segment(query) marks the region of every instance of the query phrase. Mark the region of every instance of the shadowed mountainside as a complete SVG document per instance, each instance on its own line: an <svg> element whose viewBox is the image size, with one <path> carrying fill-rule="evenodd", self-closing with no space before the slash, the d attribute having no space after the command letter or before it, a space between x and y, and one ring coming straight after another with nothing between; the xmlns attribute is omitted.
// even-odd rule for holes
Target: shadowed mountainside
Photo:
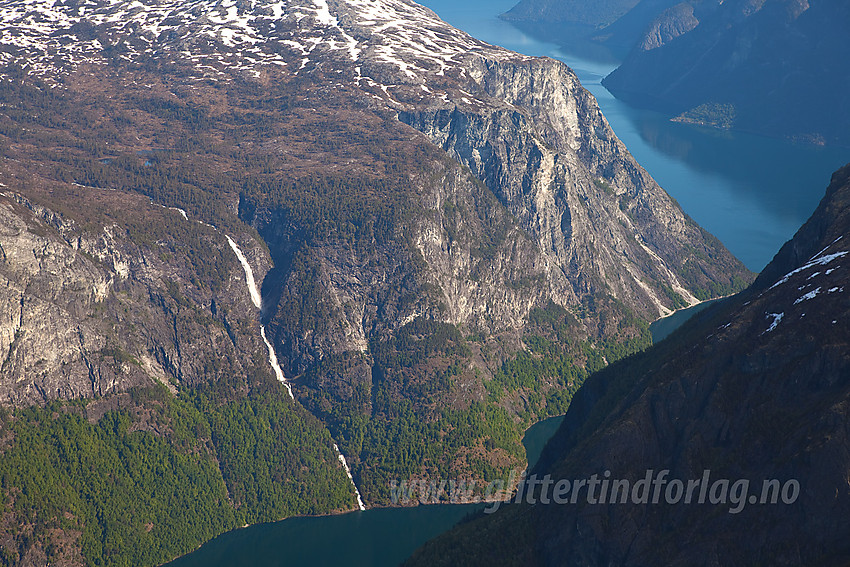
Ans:
<svg viewBox="0 0 850 567"><path fill-rule="evenodd" d="M700 479L707 469L712 480L729 479L728 487L740 479L750 482L740 506L732 503L732 490L725 504L666 504L663 494L659 504L591 504L586 489L573 504L510 504L491 516L482 516L425 545L406 565L652 565L846 565L850 556L848 533L850 438L847 416L850 391L850 304L847 293L850 226L850 169L849 165L836 173L817 211L748 290L702 312L661 344L591 376L576 396L563 423L533 472L566 480L598 478L629 479L633 485L651 471L669 470L669 479ZM791 504L783 504L776 493L777 504L762 503L763 480L798 481L800 494Z"/></svg>

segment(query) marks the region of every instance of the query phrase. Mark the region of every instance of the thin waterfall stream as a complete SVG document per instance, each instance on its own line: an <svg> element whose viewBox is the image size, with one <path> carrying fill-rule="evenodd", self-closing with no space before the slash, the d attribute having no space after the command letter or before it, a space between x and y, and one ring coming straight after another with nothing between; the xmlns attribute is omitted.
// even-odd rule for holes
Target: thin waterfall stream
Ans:
<svg viewBox="0 0 850 567"><path fill-rule="evenodd" d="M262 310L262 298L254 277L252 268L241 250L231 236L225 235L230 246L236 255L245 273L246 282L252 302L258 310ZM294 400L293 392L281 369L273 346L266 336L265 327L261 323L260 328L261 336L268 350L270 363L278 380L285 386L290 396ZM354 480L346 460L335 442L333 446L339 461L343 467L353 487L360 511L367 510Z"/></svg>

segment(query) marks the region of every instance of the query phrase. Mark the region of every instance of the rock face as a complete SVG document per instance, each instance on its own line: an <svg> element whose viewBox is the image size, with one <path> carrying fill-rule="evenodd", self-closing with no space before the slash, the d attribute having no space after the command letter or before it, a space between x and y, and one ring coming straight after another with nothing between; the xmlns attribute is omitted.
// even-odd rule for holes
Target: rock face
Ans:
<svg viewBox="0 0 850 567"><path fill-rule="evenodd" d="M127 215L144 215L152 226L160 222L162 240L152 247L131 238L126 227L111 223L96 232L82 228L78 223L9 191L2 196L0 247L0 268L4 319L0 328L0 356L3 360L0 399L4 405L22 406L51 400L100 397L159 382L171 388L194 385L211 377L204 368L212 359L243 375L257 345L256 339L232 328L238 319L254 319L241 301L231 302L230 314L216 309L227 295L243 298L235 262L221 245L224 237L209 227L192 227L178 212L147 204L147 199L132 195L88 195L124 210ZM191 284L199 275L184 255L191 232L195 240L225 258L212 262L224 270L214 283L215 291ZM173 256L170 262L162 261L165 254Z"/></svg>
<svg viewBox="0 0 850 567"><path fill-rule="evenodd" d="M684 121L734 128L820 144L848 144L847 127L850 122L850 110L838 94L847 88L847 74L841 70L850 50L850 43L843 31L850 19L847 3L830 0L773 0L755 2L739 0L732 2L684 2L660 14L620 67L604 80L604 85L617 95L640 104L657 107Z"/></svg>
<svg viewBox="0 0 850 567"><path fill-rule="evenodd" d="M781 251L750 289L708 310L653 349L612 366L587 381L534 472L558 479L602 479L607 469L612 479L640 480L649 471L669 470L669 479L700 479L707 469L712 480L748 481L748 492L729 492L725 503L666 504L663 492L659 504L590 504L586 492L572 505L511 505L492 516L477 519L425 546L408 564L456 564L461 548L465 564L540 565L659 565L846 564L849 558L848 535L850 440L846 424L850 385L848 273L847 263L850 228L850 165L836 172L825 197L811 219ZM763 482L775 479L783 486L793 481L799 482L798 498L788 486L788 503L764 504Z"/></svg>
<svg viewBox="0 0 850 567"><path fill-rule="evenodd" d="M178 390L223 382L269 364L258 332L261 321L298 401L329 426L368 502L385 502L390 478L431 477L458 470L471 477L524 462L519 441L525 422L560 407L588 369L646 345L646 324L671 310L741 289L752 276L715 238L701 230L631 157L573 73L558 61L526 57L484 44L447 25L429 10L407 0L288 0L281 2L96 1L83 5L0 1L2 179L10 202L29 203L57 226L33 237L25 213L11 208L3 275L10 282L0 301L13 309L4 329L3 399L18 406L60 398L101 396L159 380ZM505 363L526 350L526 337L560 364L540 379L489 384ZM262 309L254 309L225 234L238 239L262 285ZM411 446L388 456L388 445L401 439ZM27 250L46 247L57 252L45 259ZM422 463L406 456L428 453Z"/></svg>
<svg viewBox="0 0 850 567"><path fill-rule="evenodd" d="M649 51L663 46L678 37L694 29L700 23L694 13L694 6L687 3L680 3L664 11L650 23L637 47L639 51Z"/></svg>
<svg viewBox="0 0 850 567"><path fill-rule="evenodd" d="M555 302L566 306L599 294L608 294L637 309L645 318L668 313L673 301L692 304L708 294L708 280L696 275L690 250L713 248L696 226L632 158L610 128L592 96L583 89L570 69L551 60L534 60L520 63L490 58L472 58L469 64L470 92L478 95L478 104L400 112L400 119L421 131L484 182L535 241L544 258L548 283Z"/></svg>

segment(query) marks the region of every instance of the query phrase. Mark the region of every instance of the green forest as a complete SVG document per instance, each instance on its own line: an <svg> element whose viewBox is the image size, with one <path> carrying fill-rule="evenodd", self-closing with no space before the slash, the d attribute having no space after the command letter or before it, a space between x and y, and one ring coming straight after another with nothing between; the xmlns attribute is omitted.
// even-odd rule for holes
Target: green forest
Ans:
<svg viewBox="0 0 850 567"><path fill-rule="evenodd" d="M648 327L621 305L602 305L611 298L599 298L574 313L552 304L532 311L526 328L509 337L487 336L421 316L392 334L371 336L367 352L324 356L305 370L295 389L300 403L294 403L266 372L229 383L213 360L202 385L182 386L175 396L163 387L132 390L129 398L95 420L88 409L104 400L62 401L0 415L0 489L8 510L0 539L0 562L16 565L31 548L45 549L48 562L79 547L88 565L153 565L163 563L232 528L302 514L318 514L354 508L351 487L333 452L331 434L350 461L354 478L370 505L389 504L391 481L420 478L495 479L525 465L522 434L535 421L565 412L574 393L589 373L649 345ZM236 268L233 256L212 253L212 228L185 222L177 215L151 215L149 202L186 209L190 218L210 223L225 232L263 237L291 293L280 302L272 330L310 329L316 334L335 322L309 254L311 248L340 247L377 263L382 246L409 264L410 272L398 288L398 312L420 296L435 299L419 276L424 261L409 242L409 227L422 212L419 191L439 183L454 164L441 149L416 141L392 118L360 115L353 101L329 99L306 82L263 91L241 83L209 90L226 102L218 108L183 92L159 97L130 85L121 105L97 95L79 100L67 92L0 81L0 152L8 164L37 161L46 184L20 182L20 191L95 235L114 223L141 249L156 250L163 260L184 262L198 291L219 293ZM473 257L485 266L505 240L514 220L477 179L475 203L444 202L442 212L450 239L465 215L477 215L483 229L470 244ZM361 363L366 358L370 379L352 383L349 397L323 385L347 381L346 366ZM177 306L190 307L185 288L165 281L166 292ZM351 108L352 117L322 119L326 105ZM292 231L291 240L274 241L279 226ZM117 342L108 353L115 360L128 355ZM600 320L589 336L578 321ZM536 286L532 278L515 280L511 285ZM285 366L288 353L277 352Z"/></svg>
<svg viewBox="0 0 850 567"><path fill-rule="evenodd" d="M360 383L350 398L342 401L319 388L304 391L304 404L327 422L345 455L360 457L351 465L356 481L371 503L384 504L390 503L392 482L426 478L500 479L526 464L522 438L526 429L537 421L565 413L575 392L590 373L603 368L606 364L647 348L651 343L648 326L626 312L612 338L595 343L576 339L576 318L566 310L554 304L531 312L529 328L523 339L527 348L504 360L491 379L484 379L472 361L473 349L488 350L486 338L479 335L464 336L456 326L418 318L384 341L374 340L369 347L374 360L371 389ZM310 372L321 375L334 375L346 361L325 360ZM482 382L485 389L479 400L472 394L458 395L460 385Z"/></svg>
<svg viewBox="0 0 850 567"><path fill-rule="evenodd" d="M163 386L131 391L126 408L110 410L94 423L85 417L87 401L54 402L45 407L6 411L0 416L2 447L0 454L0 487L12 516L6 515L0 561L5 565L16 564L34 543L40 543L50 562L60 555L63 546L79 545L87 565L143 566L158 565L183 554L223 532L248 523L272 521L298 514L320 514L354 507L350 484L333 453L330 436L317 420L295 405L278 383L269 383L241 399L221 400L221 390L210 387L187 391L175 397ZM78 533L78 542L67 541Z"/></svg>

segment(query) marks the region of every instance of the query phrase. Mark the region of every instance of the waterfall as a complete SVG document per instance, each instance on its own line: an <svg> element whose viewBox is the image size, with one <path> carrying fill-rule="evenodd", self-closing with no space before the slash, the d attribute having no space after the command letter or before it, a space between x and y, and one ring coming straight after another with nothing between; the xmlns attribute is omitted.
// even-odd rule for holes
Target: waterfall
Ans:
<svg viewBox="0 0 850 567"><path fill-rule="evenodd" d="M292 400L294 400L294 396L290 385L286 380L280 367L278 361L274 348L266 336L264 325L260 325L260 330L261 336L268 350L269 356L269 361L275 373L277 380L285 386Z"/></svg>
<svg viewBox="0 0 850 567"><path fill-rule="evenodd" d="M355 494L357 500L358 506L361 511L365 511L366 509L358 489L355 483L349 467L346 460L344 456L339 449L337 445L334 442L333 447L337 454L338 458L344 469L354 488Z"/></svg>
<svg viewBox="0 0 850 567"><path fill-rule="evenodd" d="M260 292L256 284L252 269L246 258L239 247L230 236L225 235L230 246L236 255L243 268L249 293L253 303L257 309L261 309L262 305L262 301ZM272 344L267 338L264 325L260 324L260 330L261 336L267 348L269 362L274 371L277 380L285 386L292 400L294 400L294 396L290 385L286 380L278 362L277 356Z"/></svg>
<svg viewBox="0 0 850 567"><path fill-rule="evenodd" d="M185 210L181 208L177 207L169 207L170 210L173 210L179 213L184 219L188 221L189 219L187 214Z"/></svg>
<svg viewBox="0 0 850 567"><path fill-rule="evenodd" d="M262 299L258 288L257 288L252 269L246 258L234 240L228 235L225 236L230 246L236 255L242 266L245 273L247 287L253 303L257 309L261 309Z"/></svg>
<svg viewBox="0 0 850 567"><path fill-rule="evenodd" d="M252 269L242 251L230 236L225 235L228 242L243 268L247 285L252 301L258 310L262 308L262 299L254 277ZM273 369L277 378L286 388L290 396L294 401L294 396L290 385L286 380L280 366L273 346L266 336L265 327L261 323L260 330L261 336L268 350L269 362ZM350 481L355 493L359 509L364 510L366 509L345 458L334 442L333 448Z"/></svg>
<svg viewBox="0 0 850 567"><path fill-rule="evenodd" d="M233 239L229 235L225 235L229 245L237 257L245 273L246 283L252 302L259 311L262 307L262 298L254 277L253 271L244 254ZM285 386L291 399L295 399L290 385L286 379L279 365L275 350L267 337L264 325L260 324L260 333L268 352L268 359L278 381ZM358 506L362 512L366 509L347 462L335 442L333 448L351 483L357 500ZM171 207L187 220L188 216L184 210L175 207ZM196 221L217 230L217 228L202 221Z"/></svg>

